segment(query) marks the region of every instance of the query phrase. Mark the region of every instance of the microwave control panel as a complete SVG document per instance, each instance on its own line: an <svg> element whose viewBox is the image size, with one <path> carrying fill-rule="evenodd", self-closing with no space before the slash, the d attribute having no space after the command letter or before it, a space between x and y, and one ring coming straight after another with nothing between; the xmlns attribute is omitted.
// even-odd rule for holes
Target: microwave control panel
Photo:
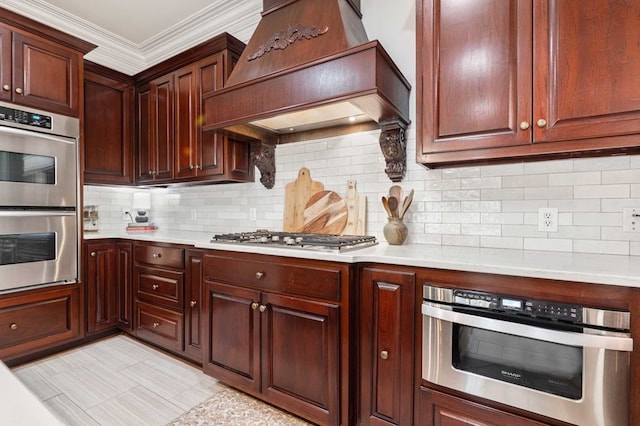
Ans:
<svg viewBox="0 0 640 426"><path fill-rule="evenodd" d="M39 128L52 129L52 117L47 115L39 114L2 106L0 106L0 121L15 123Z"/></svg>
<svg viewBox="0 0 640 426"><path fill-rule="evenodd" d="M577 305L546 301L529 299L525 299L489 293L465 290L454 290L454 303L462 305L472 306L476 308L516 313L521 315L569 321L574 322L582 322L582 307Z"/></svg>

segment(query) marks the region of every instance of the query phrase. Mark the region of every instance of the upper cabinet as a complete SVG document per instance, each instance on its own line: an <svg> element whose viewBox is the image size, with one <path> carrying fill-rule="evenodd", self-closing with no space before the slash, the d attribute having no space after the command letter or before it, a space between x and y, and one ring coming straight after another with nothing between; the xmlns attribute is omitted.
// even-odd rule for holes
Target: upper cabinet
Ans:
<svg viewBox="0 0 640 426"><path fill-rule="evenodd" d="M417 161L428 166L449 165L507 159L539 159L584 154L623 152L637 146L637 135L640 131L640 80L636 77L640 64L640 44L634 42L640 3L603 1L577 2L545 0L479 0L471 2L448 0L417 0L417 11L418 85L417 127Z"/></svg>
<svg viewBox="0 0 640 426"><path fill-rule="evenodd" d="M134 89L133 78L89 62L85 62L84 97L84 151L83 160L84 180L85 184L133 184L134 179L133 124Z"/></svg>
<svg viewBox="0 0 640 426"><path fill-rule="evenodd" d="M82 61L83 54L91 50L94 46L4 9L0 9L0 100L55 113L78 117L81 101Z"/></svg>
<svg viewBox="0 0 640 426"><path fill-rule="evenodd" d="M137 155L137 183L148 184L164 184L203 181L212 182L234 182L253 181L254 174L250 143L232 140L214 131L203 131L202 125L204 121L203 96L222 88L244 46L226 33L195 49L190 50L158 65L136 76L137 85L137 122L138 126Z"/></svg>

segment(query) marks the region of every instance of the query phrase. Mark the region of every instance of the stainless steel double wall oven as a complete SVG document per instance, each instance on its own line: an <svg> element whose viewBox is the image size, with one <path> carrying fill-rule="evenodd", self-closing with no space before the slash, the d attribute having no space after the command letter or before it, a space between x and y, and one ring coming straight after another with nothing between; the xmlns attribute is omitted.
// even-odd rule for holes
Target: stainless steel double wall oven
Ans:
<svg viewBox="0 0 640 426"><path fill-rule="evenodd" d="M0 102L0 293L34 286L76 282L79 275L79 228L78 217L79 183L78 158L79 119L44 112Z"/></svg>
<svg viewBox="0 0 640 426"><path fill-rule="evenodd" d="M577 425L619 426L628 425L630 365L630 353L634 347L630 333L630 312L611 311L552 301L528 299L476 291L436 287L426 284L423 289L423 346L422 379L436 384Z"/></svg>

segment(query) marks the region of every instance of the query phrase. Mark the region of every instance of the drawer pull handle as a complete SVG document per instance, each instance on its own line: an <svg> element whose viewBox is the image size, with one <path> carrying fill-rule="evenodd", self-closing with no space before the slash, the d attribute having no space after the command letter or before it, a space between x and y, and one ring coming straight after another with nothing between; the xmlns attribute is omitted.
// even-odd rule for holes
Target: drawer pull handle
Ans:
<svg viewBox="0 0 640 426"><path fill-rule="evenodd" d="M10 324L10 329L12 330L16 330L18 327L19 326L15 323L11 323L13 324Z"/></svg>
<svg viewBox="0 0 640 426"><path fill-rule="evenodd" d="M17 88L16 87L15 92L18 94L22 95L23 93L23 89L21 88Z"/></svg>
<svg viewBox="0 0 640 426"><path fill-rule="evenodd" d="M197 305L197 301L190 301L190 307L195 307Z"/></svg>
<svg viewBox="0 0 640 426"><path fill-rule="evenodd" d="M261 279L263 278L265 274L262 272L259 271L255 273L256 280L257 279Z"/></svg>
<svg viewBox="0 0 640 426"><path fill-rule="evenodd" d="M161 253L154 253L152 256L153 258L158 259L162 257Z"/></svg>
<svg viewBox="0 0 640 426"><path fill-rule="evenodd" d="M267 309L265 305L260 305L260 309L259 307L260 312L265 312L266 308Z"/></svg>
<svg viewBox="0 0 640 426"><path fill-rule="evenodd" d="M251 308L254 310L258 308L259 304L257 302L254 302L251 304Z"/></svg>
<svg viewBox="0 0 640 426"><path fill-rule="evenodd" d="M154 329L159 327L160 325L160 323L156 322L155 321L152 325L152 326Z"/></svg>
<svg viewBox="0 0 640 426"><path fill-rule="evenodd" d="M383 350L382 352L381 350L380 357L384 360L388 359L389 354L388 353L388 352Z"/></svg>
<svg viewBox="0 0 640 426"><path fill-rule="evenodd" d="M97 255L97 253L95 252L91 252L90 255L92 257L96 257Z"/></svg>
<svg viewBox="0 0 640 426"><path fill-rule="evenodd" d="M159 285L157 284L153 284L152 287L153 290L157 290L159 287Z"/></svg>

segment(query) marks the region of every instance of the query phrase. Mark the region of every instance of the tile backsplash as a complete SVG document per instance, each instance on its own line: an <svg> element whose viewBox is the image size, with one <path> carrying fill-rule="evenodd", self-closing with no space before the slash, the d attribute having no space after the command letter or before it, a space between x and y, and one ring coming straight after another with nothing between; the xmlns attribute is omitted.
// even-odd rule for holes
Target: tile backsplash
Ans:
<svg viewBox="0 0 640 426"><path fill-rule="evenodd" d="M406 192L415 189L414 201L405 218L409 231L408 243L627 255L640 255L640 233L623 232L622 213L624 207L640 207L640 156L621 156L437 169L426 169L415 163L415 131L408 131L407 174L400 184ZM259 228L282 230L285 185L296 179L299 168L306 167L310 170L312 179L322 182L326 189L345 194L348 179L356 179L358 192L367 197L367 213L366 232L384 241L382 230L387 216L380 201L392 184L384 172L384 160L378 145L378 130L333 138L278 146L276 150L276 184L270 191L257 182L253 183L197 186L173 188L152 188L151 218L161 229L200 231L211 233L249 231ZM145 189L91 186L86 185L84 205L97 204L100 210L100 229L105 231L122 230L127 224L122 218L122 208L130 208L133 192ZM538 232L538 210L541 206L558 208L558 232Z"/></svg>

